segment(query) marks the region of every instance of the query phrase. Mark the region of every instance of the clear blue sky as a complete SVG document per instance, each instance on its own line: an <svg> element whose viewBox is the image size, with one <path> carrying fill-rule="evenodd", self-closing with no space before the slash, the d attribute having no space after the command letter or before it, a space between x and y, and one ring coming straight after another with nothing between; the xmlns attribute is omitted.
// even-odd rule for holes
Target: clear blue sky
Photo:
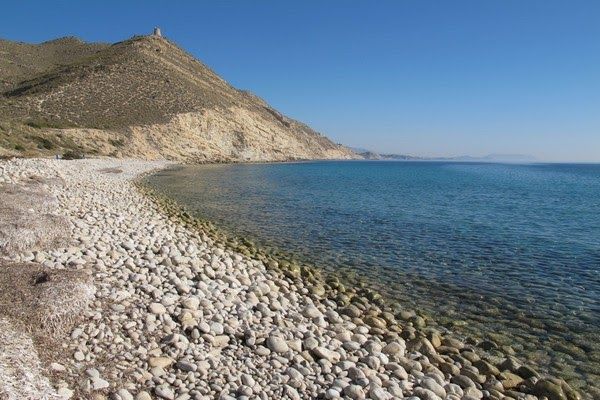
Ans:
<svg viewBox="0 0 600 400"><path fill-rule="evenodd" d="M489 153L526 153L545 160L600 161L600 1L555 0L391 1L212 1L5 1L0 14L0 37L34 43L71 34L88 41L118 41L136 34L149 33L154 25L160 25L165 35L201 59L235 86L251 90L288 115L301 120L339 142L380 151L420 155L483 155Z"/></svg>

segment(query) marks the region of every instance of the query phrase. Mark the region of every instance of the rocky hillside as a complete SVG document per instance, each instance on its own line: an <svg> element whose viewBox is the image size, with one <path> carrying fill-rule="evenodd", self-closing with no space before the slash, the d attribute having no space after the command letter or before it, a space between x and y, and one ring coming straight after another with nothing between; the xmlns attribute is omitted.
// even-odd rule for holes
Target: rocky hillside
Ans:
<svg viewBox="0 0 600 400"><path fill-rule="evenodd" d="M0 155L22 154L26 155L55 154L69 150L85 154L169 159L190 162L223 161L252 161L345 158L357 158L356 154L345 147L335 144L306 125L286 117L252 94L234 88L203 64L165 38L156 36L139 36L113 45L85 43L75 38L58 39L37 45L0 41Z"/></svg>

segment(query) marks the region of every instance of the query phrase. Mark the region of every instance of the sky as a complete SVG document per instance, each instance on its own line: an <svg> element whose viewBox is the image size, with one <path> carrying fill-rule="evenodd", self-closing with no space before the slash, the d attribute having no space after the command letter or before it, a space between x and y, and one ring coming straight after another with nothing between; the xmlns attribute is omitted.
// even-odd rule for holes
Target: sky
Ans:
<svg viewBox="0 0 600 400"><path fill-rule="evenodd" d="M35 43L63 36L76 36L87 41L117 42L138 34L149 34L154 26L160 26L164 35L186 49L238 88L250 90L287 115L300 120L339 143L381 152L429 156L485 155L491 153L534 155L538 160L600 162L600 1L562 0L437 0L361 1L357 0L239 1L22 1L4 2L0 16L0 38Z"/></svg>

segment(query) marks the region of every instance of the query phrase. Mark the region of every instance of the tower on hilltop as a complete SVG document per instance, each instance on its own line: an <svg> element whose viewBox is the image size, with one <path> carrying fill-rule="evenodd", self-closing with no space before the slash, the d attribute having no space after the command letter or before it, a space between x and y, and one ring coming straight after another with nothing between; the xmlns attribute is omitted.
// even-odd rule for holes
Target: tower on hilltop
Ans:
<svg viewBox="0 0 600 400"><path fill-rule="evenodd" d="M162 37L161 31L159 27L154 27L153 32L153 36Z"/></svg>

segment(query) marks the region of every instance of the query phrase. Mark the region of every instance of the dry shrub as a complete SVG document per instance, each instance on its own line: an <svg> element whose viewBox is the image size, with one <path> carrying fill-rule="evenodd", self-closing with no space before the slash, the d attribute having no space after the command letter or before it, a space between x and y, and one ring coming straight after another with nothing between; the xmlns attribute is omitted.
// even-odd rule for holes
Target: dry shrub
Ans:
<svg viewBox="0 0 600 400"><path fill-rule="evenodd" d="M114 167L110 168L104 168L99 170L99 172L107 174L118 174L123 173L123 169Z"/></svg>
<svg viewBox="0 0 600 400"><path fill-rule="evenodd" d="M42 373L42 367L32 340L28 334L17 329L5 318L0 317L0 399L9 400L37 399L44 400L56 399L60 398L51 385L49 381Z"/></svg>
<svg viewBox="0 0 600 400"><path fill-rule="evenodd" d="M48 285L39 292L40 297L35 301L38 312L34 318L42 329L53 335L59 336L70 330L81 315L80 313L87 308L95 293L95 288L90 282L80 281L71 281L63 279L57 283Z"/></svg>
<svg viewBox="0 0 600 400"><path fill-rule="evenodd" d="M28 250L49 249L65 246L68 242L67 231L68 233L70 228L66 218L61 216L50 214L46 214L38 215L32 212L18 212L4 213L4 211L0 217L0 254L11 254L20 253Z"/></svg>
<svg viewBox="0 0 600 400"><path fill-rule="evenodd" d="M37 175L30 175L26 181L24 182L30 185L36 185L34 184L49 186L60 186L64 185L64 181L62 178L58 177L44 177Z"/></svg>
<svg viewBox="0 0 600 400"><path fill-rule="evenodd" d="M57 337L70 330L77 319L86 308L94 296L95 290L89 273L84 270L48 270L38 264L28 263L8 263L0 261L0 316L5 316L17 321L29 332Z"/></svg>
<svg viewBox="0 0 600 400"><path fill-rule="evenodd" d="M6 184L0 186L0 238L0 254L13 254L29 250L50 249L63 246L68 243L69 223L66 217L53 214L58 208L58 199L46 190L45 185L56 183L37 177L33 177L29 180L20 184Z"/></svg>
<svg viewBox="0 0 600 400"><path fill-rule="evenodd" d="M34 210L40 212L45 210L48 211L55 211L58 207L59 203L57 198L49 193L35 180L29 180L20 184L5 184L0 187L0 195L2 200L0 207L3 211L7 209Z"/></svg>
<svg viewBox="0 0 600 400"><path fill-rule="evenodd" d="M39 349L51 352L53 348L59 351L60 345L59 339L71 329L84 312L94 297L95 290L89 273L83 270L46 270L40 264L24 263L10 263L0 260L0 399L53 399L58 398L47 379L43 374L38 355L34 346L34 340Z"/></svg>

